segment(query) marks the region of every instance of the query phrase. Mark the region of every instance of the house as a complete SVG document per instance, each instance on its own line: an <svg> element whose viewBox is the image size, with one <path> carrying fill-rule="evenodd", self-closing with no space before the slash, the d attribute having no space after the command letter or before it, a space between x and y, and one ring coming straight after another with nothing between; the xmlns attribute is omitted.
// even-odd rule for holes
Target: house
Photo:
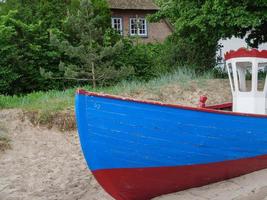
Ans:
<svg viewBox="0 0 267 200"><path fill-rule="evenodd" d="M143 43L148 43L163 42L173 31L172 26L166 20L162 20L156 23L149 23L147 19L146 20L147 15L153 14L159 10L159 7L153 3L153 0L107 0L112 14L111 23L113 28L118 31L121 35L126 36L138 36Z"/></svg>

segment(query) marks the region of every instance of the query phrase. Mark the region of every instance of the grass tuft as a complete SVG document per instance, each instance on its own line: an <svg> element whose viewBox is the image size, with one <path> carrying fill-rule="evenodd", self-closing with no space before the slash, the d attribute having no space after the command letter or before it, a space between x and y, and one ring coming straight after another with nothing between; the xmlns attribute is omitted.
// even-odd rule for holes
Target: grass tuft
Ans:
<svg viewBox="0 0 267 200"><path fill-rule="evenodd" d="M6 150L11 148L10 141L10 139L5 136L0 136L0 152L2 152Z"/></svg>
<svg viewBox="0 0 267 200"><path fill-rule="evenodd" d="M6 150L11 148L10 141L10 140L7 135L8 131L1 123L0 125L0 152L2 152Z"/></svg>

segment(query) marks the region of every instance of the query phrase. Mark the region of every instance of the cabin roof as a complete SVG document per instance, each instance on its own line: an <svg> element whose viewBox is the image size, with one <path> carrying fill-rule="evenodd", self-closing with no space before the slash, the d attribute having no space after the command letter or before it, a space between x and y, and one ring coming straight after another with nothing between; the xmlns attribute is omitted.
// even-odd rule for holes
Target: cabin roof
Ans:
<svg viewBox="0 0 267 200"><path fill-rule="evenodd" d="M108 3L110 8L113 9L130 10L159 10L159 7L155 4L154 4L153 0L107 0Z"/></svg>

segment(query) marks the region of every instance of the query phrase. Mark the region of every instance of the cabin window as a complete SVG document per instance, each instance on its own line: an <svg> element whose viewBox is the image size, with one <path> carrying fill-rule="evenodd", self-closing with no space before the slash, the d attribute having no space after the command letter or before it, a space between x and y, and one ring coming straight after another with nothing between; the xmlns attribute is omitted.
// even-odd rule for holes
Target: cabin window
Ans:
<svg viewBox="0 0 267 200"><path fill-rule="evenodd" d="M266 88L266 84L267 68L267 63L259 63L258 70L258 80L257 87L258 91L264 91Z"/></svg>
<svg viewBox="0 0 267 200"><path fill-rule="evenodd" d="M130 18L130 35L133 36L147 36L147 22L145 18Z"/></svg>
<svg viewBox="0 0 267 200"><path fill-rule="evenodd" d="M112 28L119 32L119 34L123 35L122 34L123 31L122 18L116 17L112 17Z"/></svg>
<svg viewBox="0 0 267 200"><path fill-rule="evenodd" d="M237 78L238 86L240 92L250 92L252 89L252 80L251 82L252 76L252 63L250 62L240 62L236 63Z"/></svg>
<svg viewBox="0 0 267 200"><path fill-rule="evenodd" d="M232 65L230 62L228 65L228 73L230 81L230 84L233 91L235 91L234 82L233 70Z"/></svg>

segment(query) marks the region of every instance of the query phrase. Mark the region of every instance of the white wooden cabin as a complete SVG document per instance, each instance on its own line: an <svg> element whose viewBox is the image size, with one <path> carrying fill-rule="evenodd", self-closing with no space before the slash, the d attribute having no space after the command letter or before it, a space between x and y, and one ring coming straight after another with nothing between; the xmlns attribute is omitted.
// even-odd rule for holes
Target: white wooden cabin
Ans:
<svg viewBox="0 0 267 200"><path fill-rule="evenodd" d="M267 81L266 77L267 59L267 51L265 50L260 51L256 49L248 50L242 47L240 50L227 52L225 55L225 59L229 77L233 98L233 111L236 112L258 114L267 114Z"/></svg>

